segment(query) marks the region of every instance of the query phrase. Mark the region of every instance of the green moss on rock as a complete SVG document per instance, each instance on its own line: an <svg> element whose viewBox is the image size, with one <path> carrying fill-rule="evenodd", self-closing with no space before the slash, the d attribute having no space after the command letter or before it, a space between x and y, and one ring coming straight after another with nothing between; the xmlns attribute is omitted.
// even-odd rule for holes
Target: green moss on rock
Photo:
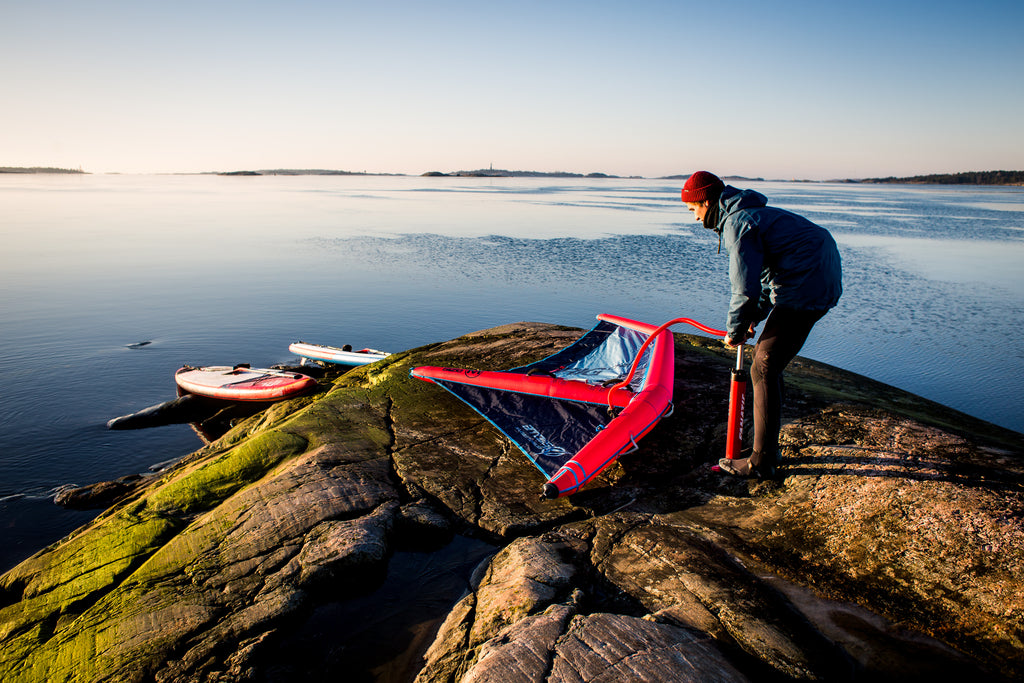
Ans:
<svg viewBox="0 0 1024 683"><path fill-rule="evenodd" d="M234 448L211 459L202 461L189 470L174 476L147 497L147 508L155 514L171 512L186 515L209 509L239 489L263 476L274 466L287 457L303 451L307 444L306 440L296 435L279 431L270 431L258 434Z"/></svg>

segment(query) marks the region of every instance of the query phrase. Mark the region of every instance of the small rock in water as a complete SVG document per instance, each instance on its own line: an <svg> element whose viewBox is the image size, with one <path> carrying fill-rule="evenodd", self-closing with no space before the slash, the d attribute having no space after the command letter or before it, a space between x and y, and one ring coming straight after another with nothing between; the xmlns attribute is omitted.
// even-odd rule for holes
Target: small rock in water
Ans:
<svg viewBox="0 0 1024 683"><path fill-rule="evenodd" d="M111 481L100 482L82 487L67 487L58 492L54 499L55 504L70 509L83 510L103 508L108 506L140 487L144 483L142 475L133 474Z"/></svg>

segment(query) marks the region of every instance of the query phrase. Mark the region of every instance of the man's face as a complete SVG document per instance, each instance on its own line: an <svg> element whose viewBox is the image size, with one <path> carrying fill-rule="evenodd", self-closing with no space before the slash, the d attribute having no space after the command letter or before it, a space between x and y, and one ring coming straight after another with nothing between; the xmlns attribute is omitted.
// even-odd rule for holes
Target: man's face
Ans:
<svg viewBox="0 0 1024 683"><path fill-rule="evenodd" d="M701 202L686 202L687 209L695 214L695 221L702 222L709 208L709 201L703 201Z"/></svg>

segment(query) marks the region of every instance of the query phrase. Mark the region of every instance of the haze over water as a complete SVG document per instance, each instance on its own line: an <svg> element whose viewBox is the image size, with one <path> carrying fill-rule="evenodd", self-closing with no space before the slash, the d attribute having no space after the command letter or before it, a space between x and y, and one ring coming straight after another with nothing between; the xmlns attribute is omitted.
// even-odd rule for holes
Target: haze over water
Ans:
<svg viewBox="0 0 1024 683"><path fill-rule="evenodd" d="M701 228L678 200L679 180L501 179L350 176L0 176L0 197L6 216L0 227L0 424L5 446L0 461L0 572L95 515L64 511L51 503L55 489L137 473L186 454L201 444L185 424L132 432L108 432L105 421L175 397L173 372L182 365L297 362L286 347L295 340L398 351L508 322L531 320L589 328L600 311L656 323L684 315L723 328L728 298L727 261L712 233ZM768 195L769 204L795 210L833 231L843 255L845 293L839 306L816 327L802 355L886 382L1006 427L1024 431L1024 345L1018 327L1024 316L1024 188L735 182Z"/></svg>

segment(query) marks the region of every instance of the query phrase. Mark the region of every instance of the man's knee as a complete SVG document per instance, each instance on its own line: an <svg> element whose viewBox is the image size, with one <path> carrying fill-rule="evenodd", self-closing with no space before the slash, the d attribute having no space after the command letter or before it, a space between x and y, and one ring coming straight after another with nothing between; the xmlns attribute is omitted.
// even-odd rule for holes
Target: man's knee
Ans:
<svg viewBox="0 0 1024 683"><path fill-rule="evenodd" d="M750 371L752 381L759 382L775 374L780 374L783 368L774 368L774 356L769 345L759 345L755 346L755 351Z"/></svg>

